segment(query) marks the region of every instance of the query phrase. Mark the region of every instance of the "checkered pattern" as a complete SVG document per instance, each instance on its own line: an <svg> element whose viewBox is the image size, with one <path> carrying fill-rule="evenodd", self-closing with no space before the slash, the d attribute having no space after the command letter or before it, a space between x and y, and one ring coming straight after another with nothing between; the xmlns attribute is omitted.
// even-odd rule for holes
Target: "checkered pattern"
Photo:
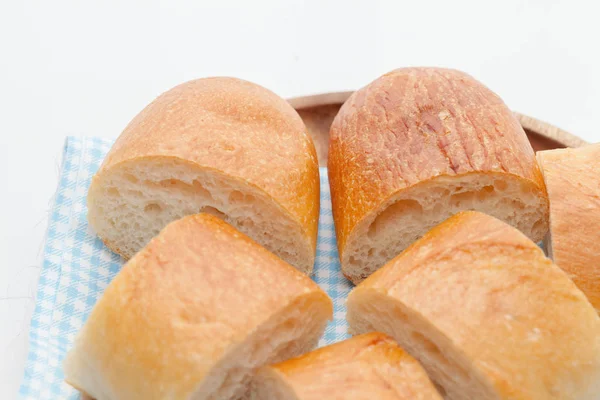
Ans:
<svg viewBox="0 0 600 400"><path fill-rule="evenodd" d="M95 138L70 138L66 140L60 179L48 227L42 271L39 280L34 314L32 318L29 335L30 345L24 378L20 390L21 398L35 400L58 399L79 399L76 391L64 383L61 365L66 352L95 304L110 281L122 266L122 259L107 249L87 226L85 198L91 179L113 142ZM345 300L352 286L340 272L332 214L329 188L326 170L321 168L321 211L319 223L319 234L314 279L333 298L335 309L334 320L329 324L320 344L325 345L348 338L345 318Z"/></svg>
<svg viewBox="0 0 600 400"><path fill-rule="evenodd" d="M349 337L348 328L345 317L346 312L345 301L351 289L352 285L341 273L333 220L329 183L326 168L320 168L321 188L321 197L317 252L313 279L327 292L334 302L334 320L329 324L323 337L319 345L331 344Z"/></svg>

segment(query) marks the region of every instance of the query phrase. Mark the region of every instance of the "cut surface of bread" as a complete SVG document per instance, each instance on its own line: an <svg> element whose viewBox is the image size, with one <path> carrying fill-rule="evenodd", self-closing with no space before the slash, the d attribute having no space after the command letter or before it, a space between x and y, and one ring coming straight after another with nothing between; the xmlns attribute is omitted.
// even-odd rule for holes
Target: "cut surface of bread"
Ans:
<svg viewBox="0 0 600 400"><path fill-rule="evenodd" d="M549 255L558 266L562 268L586 295L597 311L600 311L600 247L599 243L600 227L600 143L575 149L550 150L536 153L544 177L550 202L550 231L545 241L546 248Z"/></svg>
<svg viewBox="0 0 600 400"><path fill-rule="evenodd" d="M382 265L397 255L432 228L460 211L474 209L507 222L516 227L530 237L542 238L547 228L547 219L538 211L546 206L536 186L517 177L505 174L471 173L455 177L443 176L437 177L401 191L390 198L376 210L368 215L358 224L347 245L352 251L344 255L345 265L344 274L355 283L359 283Z"/></svg>
<svg viewBox="0 0 600 400"><path fill-rule="evenodd" d="M593 400L600 394L600 318L582 293L560 268L554 265L535 244L516 229L492 217L476 212L461 212L435 228L355 288L349 296L347 318L351 331L356 334L372 331L384 332L395 338L401 346L421 363L446 399L518 399Z"/></svg>
<svg viewBox="0 0 600 400"><path fill-rule="evenodd" d="M380 333L368 333L314 351L299 357L274 365L261 368L252 382L251 400L319 400L323 399L336 400L441 400L440 396L422 368L416 360L406 353L387 335Z"/></svg>
<svg viewBox="0 0 600 400"><path fill-rule="evenodd" d="M332 315L332 303L328 296L310 279L218 218L207 214L184 217L168 225L123 267L97 303L64 362L65 381L98 400L137 399L238 399L246 393L255 368L304 353L316 345Z"/></svg>
<svg viewBox="0 0 600 400"><path fill-rule="evenodd" d="M535 242L541 240L548 230L548 203L542 178L533 151L525 133L514 115L496 94L471 77L458 71L435 68L406 68L390 72L353 94L340 109L331 127L329 148L328 169L339 254L344 274L356 284L379 268L434 226L459 211L476 210L491 214L518 228Z"/></svg>
<svg viewBox="0 0 600 400"><path fill-rule="evenodd" d="M126 259L130 258L168 223L183 216L204 212L218 216L303 272L311 273L314 262L319 206L319 176L317 159L314 146L299 115L287 102L268 90L248 82L231 78L208 78L185 83L163 94L143 110L127 127L114 144L92 182L88 196L88 217L90 224L107 245Z"/></svg>

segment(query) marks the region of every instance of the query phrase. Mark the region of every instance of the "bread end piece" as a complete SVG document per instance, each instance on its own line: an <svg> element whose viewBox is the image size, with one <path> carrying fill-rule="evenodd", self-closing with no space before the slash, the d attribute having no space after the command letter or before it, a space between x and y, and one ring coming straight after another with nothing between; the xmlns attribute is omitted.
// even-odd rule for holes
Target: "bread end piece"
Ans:
<svg viewBox="0 0 600 400"><path fill-rule="evenodd" d="M436 225L460 211L479 210L513 225L535 241L542 240L548 229L548 203L542 178L527 136L511 111L496 94L468 75L459 71L437 68L403 68L388 73L353 94L341 108L331 127L328 167L334 217L342 270L355 283L360 282Z"/></svg>
<svg viewBox="0 0 600 400"><path fill-rule="evenodd" d="M65 359L64 368L66 381L97 399L161 399L170 397L192 399L233 399L245 392L254 368L301 354L316 346L333 311L331 299L310 279L218 218L207 214L187 216L170 224L128 262L110 284L94 309Z"/></svg>
<svg viewBox="0 0 600 400"><path fill-rule="evenodd" d="M218 216L306 274L312 271L316 248L319 205L319 172L315 148L299 115L286 101L267 89L243 80L222 77L201 79L184 83L161 95L132 120L114 144L92 181L88 196L88 218L91 226L111 249L128 259L144 246L168 223L184 216L203 212Z"/></svg>

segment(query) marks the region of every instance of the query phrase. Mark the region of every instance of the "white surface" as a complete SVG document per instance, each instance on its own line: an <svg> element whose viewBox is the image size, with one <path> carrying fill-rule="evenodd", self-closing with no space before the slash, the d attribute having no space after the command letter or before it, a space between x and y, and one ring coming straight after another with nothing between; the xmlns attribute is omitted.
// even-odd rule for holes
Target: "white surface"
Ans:
<svg viewBox="0 0 600 400"><path fill-rule="evenodd" d="M465 70L495 90L514 109L552 123L590 141L600 141L596 117L600 106L600 31L596 1L517 1L489 2L477 1L397 2L371 1L352 6L352 1L283 1L194 2L152 1L107 2L55 1L4 1L0 6L0 217L0 399L15 399L24 364L28 327L49 203L56 185L57 168L65 135L116 137L133 116L160 93L185 80L212 75L231 75L257 82L286 97L329 91L346 90L361 87L381 74L400 66L421 65L447 66Z"/></svg>

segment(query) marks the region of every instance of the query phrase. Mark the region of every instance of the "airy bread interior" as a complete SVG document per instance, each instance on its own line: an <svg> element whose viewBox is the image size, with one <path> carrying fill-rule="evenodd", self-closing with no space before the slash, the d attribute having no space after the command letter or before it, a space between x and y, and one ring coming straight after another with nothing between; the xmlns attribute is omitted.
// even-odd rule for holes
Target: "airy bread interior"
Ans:
<svg viewBox="0 0 600 400"><path fill-rule="evenodd" d="M401 191L372 213L363 219L352 232L342 253L342 266L345 275L355 283L359 283L394 257L432 228L456 213L467 210L476 210L495 217L512 225L536 242L541 240L547 231L548 224L546 215L547 203L535 185L518 177L505 174L471 173L452 177L441 176Z"/></svg>
<svg viewBox="0 0 600 400"><path fill-rule="evenodd" d="M261 190L242 181L219 172L174 159L164 158L149 158L120 164L99 175L92 185L88 197L89 219L99 235L107 245L128 259L144 246L170 222L187 215L203 212L212 214L224 220L306 274L311 272L314 260L313 250L301 228L280 206Z"/></svg>
<svg viewBox="0 0 600 400"><path fill-rule="evenodd" d="M383 332L391 336L410 354L414 357L424 366L439 392L446 399L465 399L500 400L490 383L478 373L471 365L470 361L454 347L449 339L419 315L387 297L372 290L367 299L354 297L352 306L348 308L347 317L352 335L376 331Z"/></svg>
<svg viewBox="0 0 600 400"><path fill-rule="evenodd" d="M323 306L323 301L316 301L313 294L302 298L286 307L245 339L241 344L234 348L216 365L191 397L190 400L222 400L248 398L250 385L255 369L264 365L279 362L289 358L294 357L309 351L316 346L325 329L330 310Z"/></svg>

